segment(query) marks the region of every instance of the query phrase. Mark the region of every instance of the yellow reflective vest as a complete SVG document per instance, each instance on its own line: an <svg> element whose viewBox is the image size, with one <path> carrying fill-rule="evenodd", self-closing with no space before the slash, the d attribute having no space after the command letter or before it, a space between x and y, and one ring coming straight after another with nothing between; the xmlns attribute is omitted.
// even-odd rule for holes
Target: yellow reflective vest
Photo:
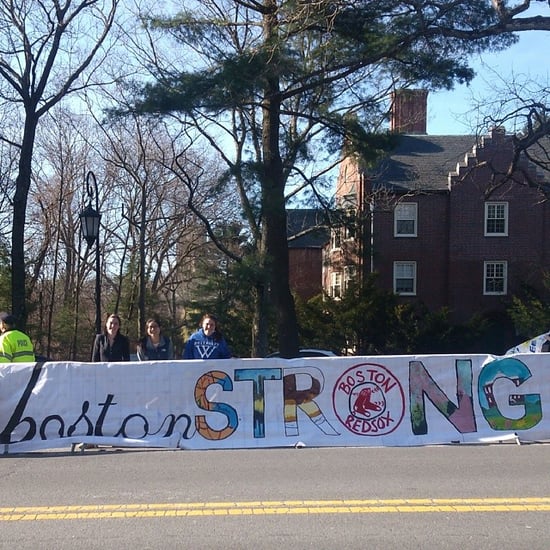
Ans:
<svg viewBox="0 0 550 550"><path fill-rule="evenodd" d="M16 330L10 330L0 334L0 363L27 362L35 362L35 358L33 345L29 337L23 332Z"/></svg>

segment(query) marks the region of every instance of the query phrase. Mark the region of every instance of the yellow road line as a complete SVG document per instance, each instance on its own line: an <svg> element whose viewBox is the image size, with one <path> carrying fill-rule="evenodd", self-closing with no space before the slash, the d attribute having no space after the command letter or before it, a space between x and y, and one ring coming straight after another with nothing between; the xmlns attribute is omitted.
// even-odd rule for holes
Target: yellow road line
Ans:
<svg viewBox="0 0 550 550"><path fill-rule="evenodd" d="M122 504L11 507L0 507L0 521L31 521L46 520L169 517L202 516L273 515L307 514L430 513L499 512L515 512L550 511L550 497L523 497L519 498L471 498L431 499L349 500L295 500L273 501L181 503Z"/></svg>

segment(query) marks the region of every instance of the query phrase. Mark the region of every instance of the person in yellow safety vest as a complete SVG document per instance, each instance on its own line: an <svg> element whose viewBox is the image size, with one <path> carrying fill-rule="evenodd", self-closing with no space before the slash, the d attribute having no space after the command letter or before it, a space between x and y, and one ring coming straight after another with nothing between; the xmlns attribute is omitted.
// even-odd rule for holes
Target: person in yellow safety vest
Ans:
<svg viewBox="0 0 550 550"><path fill-rule="evenodd" d="M0 363L29 362L35 362L34 347L28 335L16 329L17 320L14 315L4 312L0 312Z"/></svg>

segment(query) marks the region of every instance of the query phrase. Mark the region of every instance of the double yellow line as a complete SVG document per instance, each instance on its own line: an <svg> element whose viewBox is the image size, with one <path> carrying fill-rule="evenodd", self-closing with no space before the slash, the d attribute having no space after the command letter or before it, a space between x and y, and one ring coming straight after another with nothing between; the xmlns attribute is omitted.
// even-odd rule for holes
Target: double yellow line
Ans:
<svg viewBox="0 0 550 550"><path fill-rule="evenodd" d="M503 512L550 512L550 497L521 497L519 498L466 498L436 499L344 500L295 500L273 501L181 503L122 504L9 507L0 507L0 521L22 521L131 518L206 516L279 515L292 514L345 514L432 513Z"/></svg>

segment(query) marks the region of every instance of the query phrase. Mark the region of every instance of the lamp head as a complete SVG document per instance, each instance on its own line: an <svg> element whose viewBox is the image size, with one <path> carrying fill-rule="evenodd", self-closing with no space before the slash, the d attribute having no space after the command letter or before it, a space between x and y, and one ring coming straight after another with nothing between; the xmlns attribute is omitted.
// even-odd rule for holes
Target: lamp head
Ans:
<svg viewBox="0 0 550 550"><path fill-rule="evenodd" d="M81 225L82 235L90 247L98 238L99 234L100 219L101 215L89 205L79 214Z"/></svg>

